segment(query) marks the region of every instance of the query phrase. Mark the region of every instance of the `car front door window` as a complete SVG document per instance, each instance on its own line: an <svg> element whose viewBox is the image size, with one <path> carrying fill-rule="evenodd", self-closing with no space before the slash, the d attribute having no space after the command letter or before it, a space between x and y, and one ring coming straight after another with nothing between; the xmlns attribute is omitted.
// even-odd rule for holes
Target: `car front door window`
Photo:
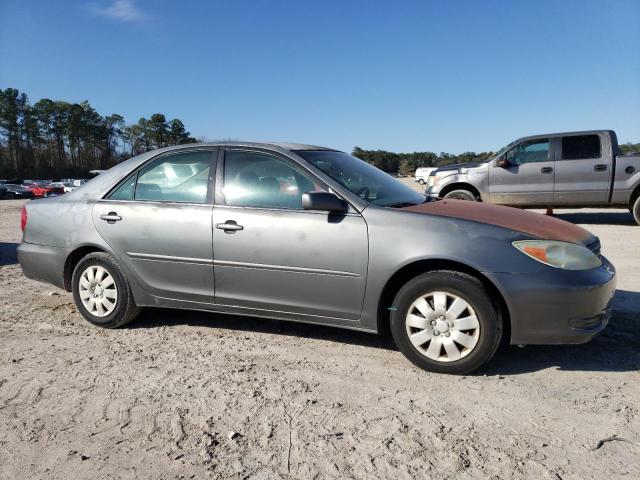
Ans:
<svg viewBox="0 0 640 480"><path fill-rule="evenodd" d="M322 187L289 163L272 155L251 151L232 150L228 152L225 158L223 182L224 201L225 205L261 208L277 208L295 210L302 210L302 194L311 191L325 191Z"/></svg>

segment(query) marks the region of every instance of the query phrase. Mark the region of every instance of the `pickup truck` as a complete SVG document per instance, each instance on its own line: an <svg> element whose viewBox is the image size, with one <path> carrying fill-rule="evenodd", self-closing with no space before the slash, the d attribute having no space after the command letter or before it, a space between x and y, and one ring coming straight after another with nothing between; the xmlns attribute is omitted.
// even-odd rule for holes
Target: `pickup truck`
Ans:
<svg viewBox="0 0 640 480"><path fill-rule="evenodd" d="M427 182L427 196L478 201L509 206L566 208L587 207L627 207L640 226L640 154L620 154L615 132L608 130L588 131L538 135L521 138L509 144L484 162L450 165L432 171Z"/></svg>

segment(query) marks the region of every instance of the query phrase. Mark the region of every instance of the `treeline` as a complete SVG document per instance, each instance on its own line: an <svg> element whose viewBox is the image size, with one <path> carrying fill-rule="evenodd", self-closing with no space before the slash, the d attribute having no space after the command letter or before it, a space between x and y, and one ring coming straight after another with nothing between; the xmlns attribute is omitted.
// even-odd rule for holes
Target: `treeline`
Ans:
<svg viewBox="0 0 640 480"><path fill-rule="evenodd" d="M140 118L137 123L128 125L120 114L100 115L88 101L73 103L45 98L32 104L26 94L12 88L0 89L0 178L46 177L50 178L84 176L92 169L106 169L127 158L146 151L167 146L195 142L181 120L175 119L168 121L163 113L155 113L148 118Z"/></svg>
<svg viewBox="0 0 640 480"><path fill-rule="evenodd" d="M0 178L53 178L83 176L91 169L106 169L125 159L143 152L167 146L196 142L179 119L167 120L164 114L156 113L147 118L140 118L137 123L127 125L120 114L101 115L87 102L73 103L45 98L31 104L26 94L12 88L0 89ZM387 172L404 175L412 175L417 167L433 167L456 163L479 162L489 158L494 152L466 152L458 155L429 152L397 153L381 150L366 150L356 146L351 154ZM623 153L640 152L640 143L619 145Z"/></svg>
<svg viewBox="0 0 640 480"><path fill-rule="evenodd" d="M636 153L640 153L640 143L625 143L618 146L623 154Z"/></svg>
<svg viewBox="0 0 640 480"><path fill-rule="evenodd" d="M456 163L464 163L481 162L491 157L496 152L485 152L479 153L471 152L467 152L457 155L450 154L442 152L438 154L431 152L397 153L381 150L365 150L359 147L355 147L351 154L368 162L384 171L395 174L406 175L413 175L416 169L420 167L434 167L443 166ZM621 153L633 153L640 152L640 143L626 143L619 146Z"/></svg>
<svg viewBox="0 0 640 480"><path fill-rule="evenodd" d="M412 175L418 167L432 167L441 166L457 163L480 162L490 157L494 152L485 152L481 153L467 152L457 155L450 154L442 152L438 154L431 152L397 153L381 150L365 150L355 146L351 154L389 173L398 173L401 175Z"/></svg>

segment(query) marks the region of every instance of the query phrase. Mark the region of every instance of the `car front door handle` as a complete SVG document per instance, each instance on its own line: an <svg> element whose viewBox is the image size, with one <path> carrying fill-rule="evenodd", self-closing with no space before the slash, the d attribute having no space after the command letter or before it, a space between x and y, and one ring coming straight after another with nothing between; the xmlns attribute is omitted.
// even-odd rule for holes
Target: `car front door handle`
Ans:
<svg viewBox="0 0 640 480"><path fill-rule="evenodd" d="M230 220L228 220L224 223L216 223L215 227L222 230L226 233L232 234L236 232L237 231L245 229L242 225L238 225L236 221Z"/></svg>
<svg viewBox="0 0 640 480"><path fill-rule="evenodd" d="M553 172L553 168L551 167L542 167L541 169L541 173L551 173Z"/></svg>
<svg viewBox="0 0 640 480"><path fill-rule="evenodd" d="M100 219L107 222L108 224L112 224L118 221L122 221L122 217L117 214L117 213L112 211L107 214L100 215Z"/></svg>
<svg viewBox="0 0 640 480"><path fill-rule="evenodd" d="M605 164L598 164L594 166L594 170L597 171L607 171L607 165Z"/></svg>

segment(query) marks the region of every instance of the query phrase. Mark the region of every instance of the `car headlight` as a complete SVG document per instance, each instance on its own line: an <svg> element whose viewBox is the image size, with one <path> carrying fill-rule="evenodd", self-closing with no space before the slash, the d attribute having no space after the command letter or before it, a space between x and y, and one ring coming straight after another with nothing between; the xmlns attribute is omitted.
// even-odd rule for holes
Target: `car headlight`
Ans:
<svg viewBox="0 0 640 480"><path fill-rule="evenodd" d="M427 185L430 187L434 186L436 183L436 181L437 177L433 175L431 176L429 176L427 181Z"/></svg>
<svg viewBox="0 0 640 480"><path fill-rule="evenodd" d="M512 242L512 245L519 250L533 259L550 266L566 270L586 270L598 267L602 265L601 259L589 249L583 246L566 242L546 240L525 240Z"/></svg>

